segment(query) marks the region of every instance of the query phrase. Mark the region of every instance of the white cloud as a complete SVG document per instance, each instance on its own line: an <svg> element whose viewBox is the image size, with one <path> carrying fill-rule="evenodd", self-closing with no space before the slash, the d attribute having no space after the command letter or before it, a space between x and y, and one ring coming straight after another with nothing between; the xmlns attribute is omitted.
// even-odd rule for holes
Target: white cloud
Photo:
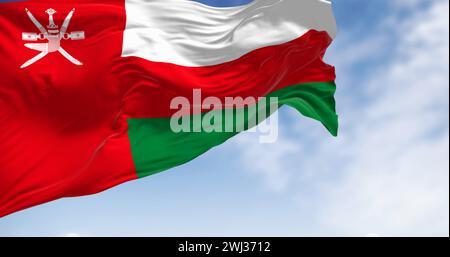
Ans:
<svg viewBox="0 0 450 257"><path fill-rule="evenodd" d="M395 7L410 8L414 8L418 6L418 5L430 0L395 0L390 3Z"/></svg>
<svg viewBox="0 0 450 257"><path fill-rule="evenodd" d="M62 236L64 237L90 237L92 236L86 235L85 235L77 233L67 233Z"/></svg>
<svg viewBox="0 0 450 257"><path fill-rule="evenodd" d="M83 237L79 234L75 233L66 233L68 234L64 234L63 237Z"/></svg>
<svg viewBox="0 0 450 257"><path fill-rule="evenodd" d="M241 158L244 165L244 170L246 170L261 177L269 188L274 191L280 191L286 188L289 184L290 179L292 175L290 172L288 160L292 160L292 154L298 154L301 150L298 145L292 142L286 141L282 139L272 145L264 144L262 146L258 139L258 136L251 132L249 136L243 136L236 139L238 146L245 149ZM272 149L276 148L276 151L267 151L266 145Z"/></svg>
<svg viewBox="0 0 450 257"><path fill-rule="evenodd" d="M396 32L405 35L400 39L398 53L389 64L371 79L370 85L377 94L375 101L366 107L363 121L359 124L350 144L354 151L352 161L347 170L347 176L342 182L330 191L323 213L322 221L335 230L352 234L363 234L369 231L384 235L448 235L449 223L449 181L448 92L449 88L448 71L448 47L449 43L448 2L439 0L428 10L422 11L400 24Z"/></svg>
<svg viewBox="0 0 450 257"><path fill-rule="evenodd" d="M393 21L396 25L387 32L337 51L351 54L355 50L358 58L347 57L342 60L346 73L337 76L351 76L351 61L367 56L367 49L372 39L376 42L388 42L390 38L377 38L381 36L396 38L395 45L391 46L393 53L382 67L374 68L374 72L365 80L365 84L351 85L355 87L364 87L367 99L349 102L339 98L341 114L341 135L335 140L318 131L318 125L310 126L302 121L301 128L291 135L280 133L281 138L279 144L254 147L242 146L244 164L251 160L259 165L252 171L263 178L269 186L273 180L278 190L297 188L300 205L312 206L305 201L314 201L314 220L321 235L365 235L369 234L410 236L419 235L449 235L449 126L448 122L449 90L449 32L448 1L436 1L425 9L420 4L424 1L415 1L407 6L414 9L408 17ZM403 8L406 1L396 1L398 8ZM299 146L299 142L309 142L313 143ZM246 134L239 140L245 143ZM291 156L298 156L294 163Z"/></svg>

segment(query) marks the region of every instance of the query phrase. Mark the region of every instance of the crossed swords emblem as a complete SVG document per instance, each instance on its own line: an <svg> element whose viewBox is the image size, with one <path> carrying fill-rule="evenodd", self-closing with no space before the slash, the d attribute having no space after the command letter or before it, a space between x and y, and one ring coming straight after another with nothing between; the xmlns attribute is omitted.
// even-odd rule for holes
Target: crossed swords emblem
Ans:
<svg viewBox="0 0 450 257"><path fill-rule="evenodd" d="M26 32L22 33L22 40L27 41L47 40L47 43L28 43L24 44L25 47L42 52L24 63L20 68L24 68L29 66L46 56L48 53L58 52L68 60L76 65L83 65L80 61L76 59L61 47L61 40L81 40L85 39L84 31L78 31L66 33L75 9L73 8L66 17L60 29L58 27L54 22L53 15L57 12L51 8L45 11L49 16L49 23L46 30L27 8L25 10L29 18L41 33L34 33Z"/></svg>

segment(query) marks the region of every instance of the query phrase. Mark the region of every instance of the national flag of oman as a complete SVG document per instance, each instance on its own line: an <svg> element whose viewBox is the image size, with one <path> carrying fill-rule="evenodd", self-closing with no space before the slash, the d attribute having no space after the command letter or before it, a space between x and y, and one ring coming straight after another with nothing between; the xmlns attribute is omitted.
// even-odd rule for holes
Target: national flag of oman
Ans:
<svg viewBox="0 0 450 257"><path fill-rule="evenodd" d="M336 32L331 3L325 0L75 0L68 1L52 0L0 0L0 217L25 208L60 198L93 194L127 181L147 176L187 162L236 135L236 131L204 131L174 132L170 125L171 117L178 111L170 107L171 101L178 96L193 100L193 91L200 90L203 98L212 97L223 100L228 97L278 97L278 106L289 105L304 115L322 123L333 135L337 134L337 117L334 106L335 78L334 68L324 63L322 59ZM191 119L228 108L224 107L188 111L182 116ZM234 112L246 112L249 106L236 106ZM221 126L231 126L223 120Z"/></svg>

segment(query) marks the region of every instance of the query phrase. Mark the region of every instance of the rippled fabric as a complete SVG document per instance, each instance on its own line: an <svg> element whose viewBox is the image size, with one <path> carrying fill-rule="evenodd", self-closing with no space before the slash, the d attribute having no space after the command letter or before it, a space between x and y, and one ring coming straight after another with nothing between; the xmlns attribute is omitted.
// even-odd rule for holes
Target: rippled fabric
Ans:
<svg viewBox="0 0 450 257"><path fill-rule="evenodd" d="M200 17L197 11L193 11L195 18L185 9L186 17L173 17L172 8L165 6L159 13L149 10L148 15L169 25L160 24L158 33L149 33L144 24L136 27L142 37L139 48L157 56L182 60L196 65L221 59L230 61L210 66L189 67L170 62L161 62L133 56L122 56L126 21L135 17L125 11L125 0L32 0L0 4L0 134L0 217L28 207L65 197L93 194L130 180L137 179L139 174L152 174L154 165L146 166L150 152L139 150L142 141L149 142L162 138L155 128L149 129L148 119L168 119L175 111L170 109L170 100L177 96L189 97L194 89L202 89L203 96L229 97L263 96L290 86L307 83L308 87L294 87L288 96L309 109L304 115L318 119L335 135L337 128L332 97L335 76L333 67L324 63L322 58L331 41L334 30L326 31L310 30L284 44L276 44L278 39L268 35L295 35L303 25L296 25L289 17L298 19L294 14L273 19L264 27L276 28L280 31L265 31L259 21L273 9L286 4L324 2L313 0L260 1L245 6L221 8L212 7L186 0L164 0L165 5L181 3L210 10L214 18ZM26 9L47 28L49 21L48 8L54 8L53 22L61 28L66 16L74 10L67 32L84 31L84 40L62 39L59 45L84 65L76 65L59 52L52 52L27 67L21 66L39 53L39 47L28 48L25 44L48 43L44 40L22 40L22 33L40 33L27 14ZM179 140L158 140L157 151L169 145L180 149ZM180 162L168 155L160 157L166 161L155 166L167 168ZM140 120L133 128L139 134L130 144L130 127L127 121ZM242 37L241 27L260 32L247 38ZM319 24L333 17L327 16L308 19ZM213 144L206 142L195 153L207 151ZM146 163L143 167L136 166L136 156ZM323 91L315 85L329 85ZM171 138L171 131L164 131L166 138ZM217 22L209 26L205 22L210 20ZM327 115L318 115L321 110L326 110ZM229 14L224 16L216 15L222 11ZM152 0L147 3L160 3L160 0ZM169 35L163 42L160 37ZM308 10L298 10L300 15ZM287 15L296 10L288 10ZM145 3L142 10L148 7ZM251 48L268 45L262 48Z"/></svg>
<svg viewBox="0 0 450 257"><path fill-rule="evenodd" d="M127 17L122 56L134 56L157 62L165 62L179 65L196 67L213 65L234 60L251 51L263 47L285 43L301 36L310 30L325 31L333 38L336 33L336 26L330 3L318 0L259 0L243 6L224 8L213 8L193 1L177 0L126 0L125 5Z"/></svg>
<svg viewBox="0 0 450 257"><path fill-rule="evenodd" d="M190 0L193 1L198 2L203 4L215 7L231 7L235 6L244 5L257 0Z"/></svg>

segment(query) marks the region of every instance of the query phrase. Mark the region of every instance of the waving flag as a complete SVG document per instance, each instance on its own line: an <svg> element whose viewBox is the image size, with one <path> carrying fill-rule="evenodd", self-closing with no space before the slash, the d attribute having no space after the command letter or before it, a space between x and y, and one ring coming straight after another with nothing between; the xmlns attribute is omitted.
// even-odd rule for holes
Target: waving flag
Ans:
<svg viewBox="0 0 450 257"><path fill-rule="evenodd" d="M234 131L197 131L177 133L170 128L171 118L176 112L170 105L175 97L194 98L192 91L199 89L204 97L223 99L229 97L279 97L279 105L290 105L306 116L320 121L333 135L337 135L337 117L334 106L335 78L334 68L321 60L336 33L331 4L324 0L220 0L215 1L165 0L82 0L64 1L52 0L8 1L0 0L0 69L0 216L55 199L96 193L127 181L147 176L187 162L238 133ZM213 109L185 114L190 119L220 110ZM230 126L224 121L221 126Z"/></svg>

